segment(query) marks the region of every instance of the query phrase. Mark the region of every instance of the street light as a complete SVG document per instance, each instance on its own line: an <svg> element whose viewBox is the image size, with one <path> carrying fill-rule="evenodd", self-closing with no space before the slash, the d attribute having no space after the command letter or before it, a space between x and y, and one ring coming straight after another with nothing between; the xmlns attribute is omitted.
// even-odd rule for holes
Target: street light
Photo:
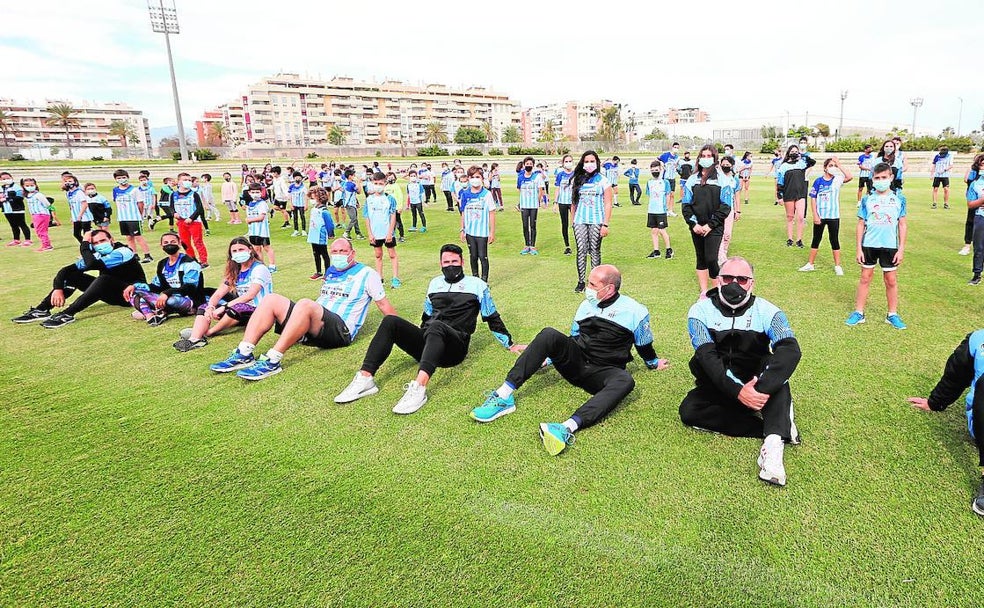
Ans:
<svg viewBox="0 0 984 608"><path fill-rule="evenodd" d="M839 140L842 132L843 126L844 103L848 95L848 91L843 89L840 93L841 104L840 107L840 113L839 124L837 132L837 136L834 140Z"/></svg>
<svg viewBox="0 0 984 608"><path fill-rule="evenodd" d="M962 113L963 103L964 101L962 97L958 97L960 103L960 107L958 115L957 131L956 136L959 137L961 133Z"/></svg>
<svg viewBox="0 0 984 608"><path fill-rule="evenodd" d="M165 0L160 0L155 4L152 0L148 0L148 7L152 29L156 33L164 33L170 73L181 157L181 160L185 162L189 160L189 156L181 113L172 54L169 38L170 34L180 34L180 29L173 0L167 0L169 5L165 5Z"/></svg>
<svg viewBox="0 0 984 608"><path fill-rule="evenodd" d="M916 120L918 108L923 105L924 99L920 97L910 99L910 104L914 107L913 114L912 127L911 129L912 137L916 137Z"/></svg>

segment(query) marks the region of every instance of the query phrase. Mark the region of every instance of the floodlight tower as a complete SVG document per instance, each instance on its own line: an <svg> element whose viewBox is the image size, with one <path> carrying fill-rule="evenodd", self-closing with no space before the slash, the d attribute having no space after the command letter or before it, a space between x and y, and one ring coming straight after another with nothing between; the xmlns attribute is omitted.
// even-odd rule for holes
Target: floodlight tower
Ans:
<svg viewBox="0 0 984 608"><path fill-rule="evenodd" d="M924 99L920 97L910 99L910 104L914 107L913 113L913 117L911 131L912 137L916 137L916 120L918 108L923 105Z"/></svg>
<svg viewBox="0 0 984 608"><path fill-rule="evenodd" d="M169 38L170 34L180 34L180 29L175 6L173 0L157 0L156 4L153 0L148 0L148 8L152 29L156 33L163 33L165 41L168 59L177 127L181 158L182 162L187 162L189 158L188 150L181 112L171 47Z"/></svg>
<svg viewBox="0 0 984 608"><path fill-rule="evenodd" d="M840 93L841 104L840 105L840 113L839 124L837 132L837 136L835 139L839 140L842 132L843 126L844 103L848 95L848 91L843 89Z"/></svg>

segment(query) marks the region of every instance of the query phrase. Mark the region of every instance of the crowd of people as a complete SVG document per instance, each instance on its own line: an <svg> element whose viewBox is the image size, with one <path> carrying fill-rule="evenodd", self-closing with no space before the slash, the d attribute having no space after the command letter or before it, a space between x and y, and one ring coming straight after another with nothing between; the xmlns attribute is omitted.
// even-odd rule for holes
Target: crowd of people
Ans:
<svg viewBox="0 0 984 608"><path fill-rule="evenodd" d="M527 156L515 168L524 246L519 255L537 256L537 213L553 204L559 215L565 255L575 255L576 292L585 294L568 333L545 327L527 345L515 342L489 291L489 247L496 239L497 215L504 210L499 167L442 162L438 171L427 162L395 170L391 165L274 167L253 170L244 164L238 182L224 172L219 195L233 225L245 223L246 234L227 243L217 284L207 285L209 221L221 221L209 174L166 177L159 192L143 170L134 186L126 169L115 170L111 199L66 171L61 176L80 257L55 273L50 291L14 321L55 329L76 321L76 315L97 302L129 308L133 317L156 327L174 316L194 319L173 345L179 353L205 347L214 336L242 326L244 337L234 351L210 370L256 381L281 372L285 352L297 343L328 349L351 346L375 303L383 317L350 384L334 400L344 404L378 393L375 375L397 346L419 364L393 412L411 415L426 404L428 384L437 370L464 364L479 317L487 324L495 340L519 358L470 417L488 423L516 411L516 393L535 372L548 367L591 396L566 421L540 423L542 445L553 456L565 451L579 431L605 418L635 387L628 368L633 347L649 370L664 370L670 363L656 354L647 306L621 293L621 271L602 261L602 243L609 234L621 176L628 178L631 206L648 197L647 220L653 247L647 258L674 259L668 218L680 216L693 242L698 297L688 314L695 386L682 400L679 411L682 424L698 429L764 440L757 460L761 480L785 486L784 445L799 443L789 381L800 361L800 348L786 316L779 307L755 295L752 263L728 254L734 228L748 199L754 161L746 151L740 159L731 146L704 145L693 159L676 144L650 163L647 177L633 159L624 171L618 156L604 159L590 149L577 158L566 154L552 174L546 162ZM888 140L874 156L869 148L857 160L858 193L855 259L862 269L854 309L845 322L851 327L865 322L864 310L876 266L882 270L888 304L886 323L899 330L907 328L898 311L897 269L903 263L907 233L904 180L907 164L899 141ZM807 262L799 271L813 271L825 230L831 243L835 275L843 275L839 241L841 188L854 178L853 165L831 156L818 163L802 142L775 153L776 203L786 208L787 246L801 246L805 220L811 214L815 228ZM397 244L405 241L405 232L427 232L426 206L438 203L438 184L448 212L459 212L460 242L439 247L440 273L428 283L420 324L401 318L387 297L383 276L384 256L391 261L390 289L401 288ZM947 362L945 374L928 399L911 398L914 407L943 410L968 387L967 423L984 460L984 397L973 399L984 372L984 330L970 334ZM37 180L0 171L1 201L15 239L8 245L31 246L32 226L47 252L54 199L39 192ZM276 267L270 224L278 222L310 243L320 289L315 298L294 301L274 290ZM979 284L984 263L984 155L976 156L967 175L968 251L974 251L972 284ZM934 160L934 207L939 186L948 208L952 156L942 148ZM154 262L145 234L166 219L169 227L158 239L162 254L149 281L142 265ZM355 242L368 239L374 265L358 261ZM267 353L257 356L258 341L271 330L279 336ZM984 479L972 509L984 516ZM824 171L810 183L806 172L819 163ZM123 242L109 228L114 212ZM409 210L411 225L405 228L402 213Z"/></svg>

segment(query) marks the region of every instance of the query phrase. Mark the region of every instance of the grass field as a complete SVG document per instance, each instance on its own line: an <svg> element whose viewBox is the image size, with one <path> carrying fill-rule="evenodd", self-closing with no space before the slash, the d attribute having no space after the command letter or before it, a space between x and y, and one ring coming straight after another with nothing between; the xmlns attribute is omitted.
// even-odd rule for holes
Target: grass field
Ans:
<svg viewBox="0 0 984 608"><path fill-rule="evenodd" d="M681 606L984 606L980 559L984 524L968 507L980 476L960 403L940 415L914 411L903 400L930 391L947 356L966 333L981 326L981 288L969 287L970 259L955 254L962 244L964 212L958 194L955 209L930 211L928 179L907 179L911 236L900 278L904 333L885 325L884 287L873 286L866 326L845 327L857 283L851 219L843 231L847 276L835 277L825 242L814 274L798 273L807 251L786 248L782 212L771 203L771 179L759 178L731 248L756 263L756 292L786 310L805 354L791 382L803 444L786 450L787 488L768 487L756 479L759 441L697 433L681 426L676 408L692 384L685 316L696 295L692 248L681 218L671 218L676 260L650 260L644 207L617 208L602 257L624 271L623 291L650 307L657 350L673 367L659 374L632 362L637 389L608 420L578 434L578 442L558 458L547 457L535 435L538 421L563 421L585 397L548 370L519 390L517 413L483 427L466 417L484 391L498 386L513 359L480 323L465 365L436 373L425 409L407 418L389 413L416 367L398 350L378 375L380 394L342 407L331 401L356 371L380 317L375 308L354 345L341 351L321 351L299 346L288 352L283 373L253 385L207 371L239 342L239 333L217 338L206 348L179 355L170 346L184 321L149 329L120 309L97 305L57 332L6 322L42 298L55 269L76 257L69 227L53 229L55 253L0 249L3 319L0 424L0 606ZM563 256L556 214L541 214L538 258L519 257L522 238L517 212L502 212L491 255L493 296L513 336L526 343L545 325L566 329L579 302L573 258ZM399 249L404 287L389 294L400 315L418 320L427 282L438 273L438 246L457 237L457 215L428 208L429 233L411 233ZM316 294L308 245L275 227L276 290L295 299ZM217 253L242 229L218 223L207 243ZM853 189L848 185L841 214L852 217ZM359 241L358 258L368 262L372 251Z"/></svg>

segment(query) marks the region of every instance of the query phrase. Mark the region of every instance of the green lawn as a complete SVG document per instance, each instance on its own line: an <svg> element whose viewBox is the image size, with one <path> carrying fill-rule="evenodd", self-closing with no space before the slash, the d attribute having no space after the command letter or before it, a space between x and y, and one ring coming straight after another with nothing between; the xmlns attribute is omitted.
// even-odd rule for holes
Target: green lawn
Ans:
<svg viewBox="0 0 984 608"><path fill-rule="evenodd" d="M56 331L3 323L0 423L0 606L682 606L979 606L984 604L980 559L984 522L968 508L979 477L960 402L942 415L914 411L903 399L929 393L954 345L980 324L980 288L967 287L971 260L955 255L962 243L963 209L929 211L929 180L909 179L910 240L900 279L905 333L884 325L884 287L873 286L866 326L846 328L859 272L853 258L853 188L844 189L846 277L834 277L826 242L814 274L798 273L807 251L786 248L782 212L771 203L771 179L758 178L731 249L756 263L758 293L786 310L805 353L792 385L803 444L786 450L787 488L759 483L755 464L760 442L693 432L680 424L676 409L691 384L686 314L696 294L692 248L681 218L673 218L676 260L650 260L644 206L618 208L602 253L624 272L623 292L649 305L658 352L674 365L659 374L630 363L638 388L608 420L578 434L578 442L558 458L547 457L535 435L538 421L563 421L585 397L548 370L519 390L517 413L483 427L466 417L484 391L498 386L513 359L480 323L465 365L436 373L425 409L407 418L389 412L415 371L412 360L397 350L378 376L380 394L343 407L331 401L356 371L381 316L374 310L353 347L333 352L297 346L286 355L284 373L253 385L207 371L239 342L239 333L217 338L207 348L180 355L170 347L184 321L149 329L120 309L97 305L81 314L77 323ZM504 320L517 341L528 341L545 325L566 329L579 302L573 258L563 256L556 214L541 214L539 258L519 257L522 239L517 212L503 211L491 253L493 293ZM12 318L41 298L55 269L76 257L70 229L53 229L54 253L0 249L3 316ZM427 209L430 231L399 246L404 286L389 295L400 314L417 321L428 280L437 274L438 246L457 237L457 215L443 212L440 204ZM276 290L295 299L316 294L308 245L275 227ZM222 222L207 241L216 253L241 229ZM372 251L359 242L358 257L368 262Z"/></svg>

